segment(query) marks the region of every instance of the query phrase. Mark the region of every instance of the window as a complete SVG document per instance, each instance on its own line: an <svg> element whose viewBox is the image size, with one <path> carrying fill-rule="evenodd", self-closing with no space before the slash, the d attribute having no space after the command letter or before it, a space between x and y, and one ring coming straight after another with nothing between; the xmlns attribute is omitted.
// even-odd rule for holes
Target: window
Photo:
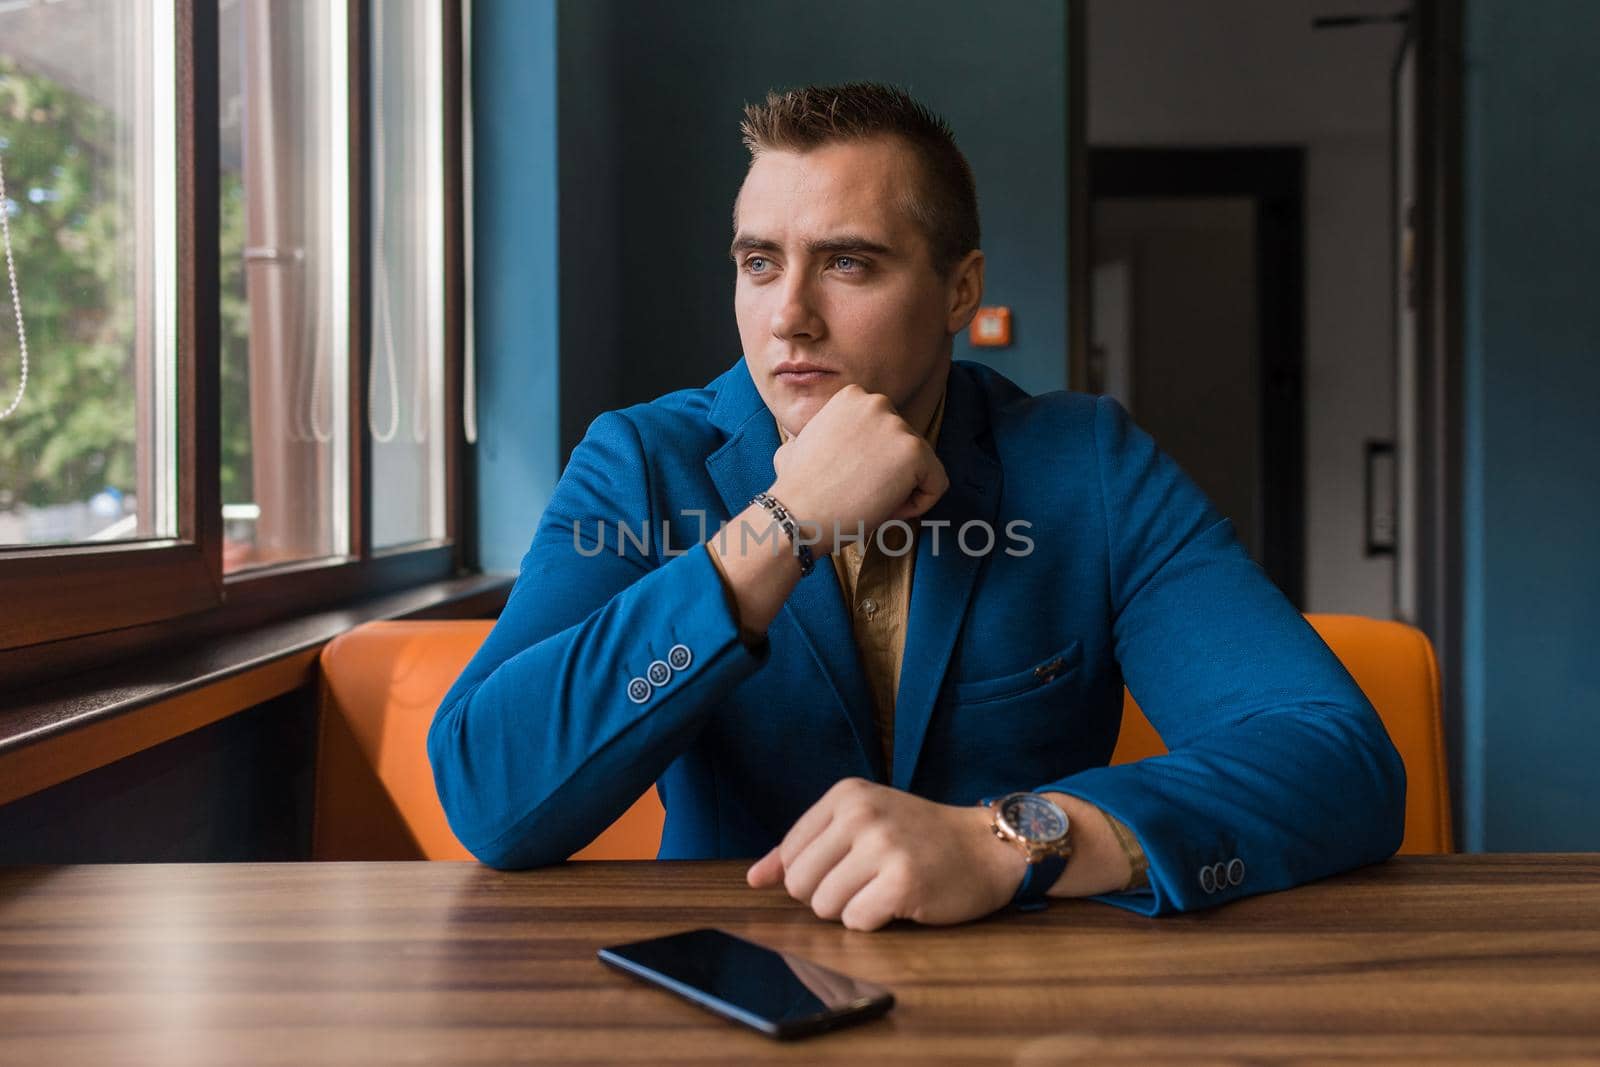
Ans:
<svg viewBox="0 0 1600 1067"><path fill-rule="evenodd" d="M176 423L174 406L176 231L172 4L146 0L107 7L92 0L69 0L54 5L0 5L0 240L5 260L0 335L0 546L99 543L174 536L177 531Z"/></svg>
<svg viewBox="0 0 1600 1067"><path fill-rule="evenodd" d="M433 0L391 0L374 6L371 27L371 245L372 275L370 379L367 412L373 459L373 540L378 549L445 537L443 395L438 386L444 379L444 228L441 9Z"/></svg>
<svg viewBox="0 0 1600 1067"><path fill-rule="evenodd" d="M5 178L4 221L22 319L18 328L8 272L0 275L0 654L0 680L24 676L27 651L49 641L91 654L225 629L448 576L462 567L456 474L462 461L462 0L55 0L49 3L0 2L0 168Z"/></svg>
<svg viewBox="0 0 1600 1067"><path fill-rule="evenodd" d="M225 573L289 561L346 555L349 549L348 308L350 299L347 15L337 5L236 1L221 5L219 36L225 51L220 73L219 269L221 288L221 484Z"/></svg>

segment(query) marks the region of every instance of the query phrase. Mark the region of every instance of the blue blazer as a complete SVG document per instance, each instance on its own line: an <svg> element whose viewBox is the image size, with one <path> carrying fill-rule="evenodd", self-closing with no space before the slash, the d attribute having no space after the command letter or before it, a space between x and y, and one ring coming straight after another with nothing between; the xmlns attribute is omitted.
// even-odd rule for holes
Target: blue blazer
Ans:
<svg viewBox="0 0 1600 1067"><path fill-rule="evenodd" d="M1064 391L1035 396L978 362L953 361L937 449L951 486L923 520L947 523L934 553L931 524L920 534L894 726L892 773L886 776L869 692L834 569L824 563L799 582L757 651L745 647L704 541L773 481L777 431L742 359L712 382L596 418L559 479L498 623L440 704L427 739L437 790L454 833L482 862L505 869L555 864L586 844L655 782L667 813L659 858L757 857L779 842L796 819L841 777L858 776L954 805L1013 790L1063 791L1109 812L1133 830L1150 860L1149 889L1095 898L1148 915L1192 910L1330 875L1393 855L1402 840L1405 780L1402 762L1370 704L1322 641L1238 544L1231 524L1113 400ZM1108 767L1119 734L1125 682L1171 753ZM952 534L974 519L997 531L996 548L985 556L978 526L961 551ZM1031 552L1005 531L1025 529Z"/></svg>

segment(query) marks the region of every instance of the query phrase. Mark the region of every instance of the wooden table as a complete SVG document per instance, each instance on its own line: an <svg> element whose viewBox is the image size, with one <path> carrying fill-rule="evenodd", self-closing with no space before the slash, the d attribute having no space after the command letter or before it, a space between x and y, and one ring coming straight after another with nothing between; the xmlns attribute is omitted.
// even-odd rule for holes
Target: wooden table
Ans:
<svg viewBox="0 0 1600 1067"><path fill-rule="evenodd" d="M1568 1060L1600 1063L1600 853L1404 858L1288 892L1255 897L1196 914L1150 920L1092 901L1059 901L1043 914L1004 913L960 928L899 925L868 935L822 921L780 892L747 889L741 862L593 863L507 874L469 863L130 865L0 869L0 1063L168 1064L617 1062L1088 1063ZM710 924L891 986L899 1003L886 1019L793 1044L776 1044L598 964L598 946Z"/></svg>

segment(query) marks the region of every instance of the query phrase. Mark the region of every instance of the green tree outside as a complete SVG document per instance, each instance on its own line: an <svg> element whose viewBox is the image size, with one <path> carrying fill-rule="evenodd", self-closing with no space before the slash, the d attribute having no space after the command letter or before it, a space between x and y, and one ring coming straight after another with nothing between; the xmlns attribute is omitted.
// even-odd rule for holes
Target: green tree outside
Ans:
<svg viewBox="0 0 1600 1067"><path fill-rule="evenodd" d="M0 156L4 163L12 244L30 352L28 387L20 407L0 424L0 510L84 501L107 488L135 492L134 265L132 175L116 154L116 118L105 108L0 56ZM226 503L251 500L248 350L248 312L243 281L244 195L239 175L223 175L220 226L222 351L200 357L220 358L222 379L222 495ZM8 285L0 281L0 411L14 398L21 366Z"/></svg>

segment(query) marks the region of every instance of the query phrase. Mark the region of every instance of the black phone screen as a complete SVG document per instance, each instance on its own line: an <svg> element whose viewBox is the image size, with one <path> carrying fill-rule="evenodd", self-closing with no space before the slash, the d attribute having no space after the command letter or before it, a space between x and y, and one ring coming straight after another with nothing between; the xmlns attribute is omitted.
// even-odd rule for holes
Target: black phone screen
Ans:
<svg viewBox="0 0 1600 1067"><path fill-rule="evenodd" d="M597 955L602 962L669 989L714 1012L778 1038L799 1036L877 1017L894 1005L893 995L884 987L844 975L789 953L783 953L713 928L702 928L663 937L602 948Z"/></svg>

